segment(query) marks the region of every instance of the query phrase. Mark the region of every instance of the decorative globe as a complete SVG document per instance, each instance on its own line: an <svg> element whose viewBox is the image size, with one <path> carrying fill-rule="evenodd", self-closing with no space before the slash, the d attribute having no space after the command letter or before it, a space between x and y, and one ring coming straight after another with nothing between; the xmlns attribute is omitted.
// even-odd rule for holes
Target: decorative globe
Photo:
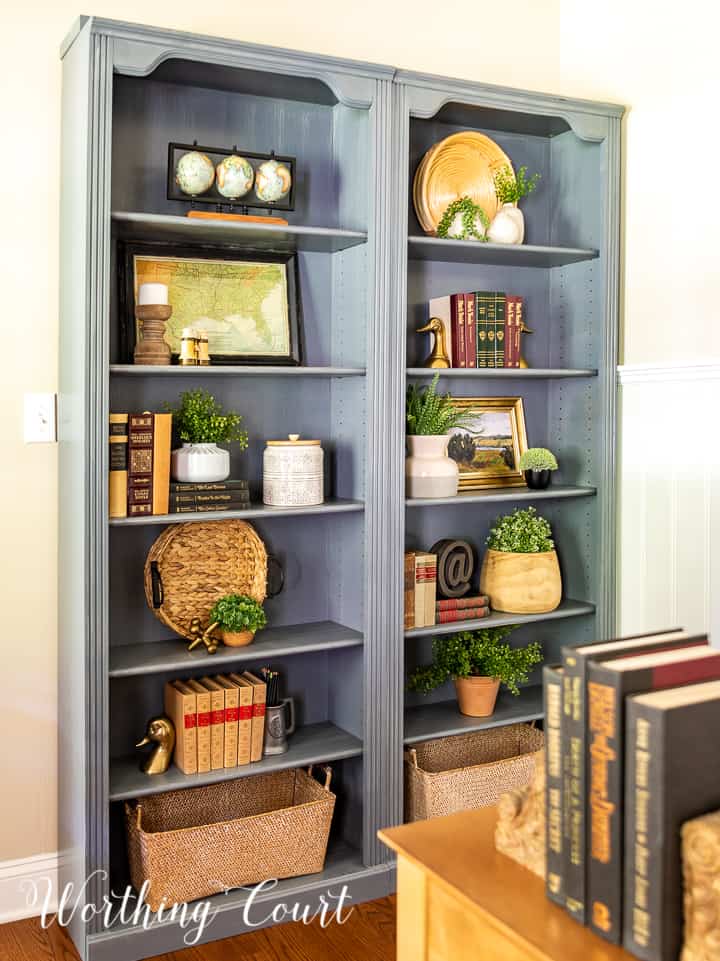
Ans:
<svg viewBox="0 0 720 961"><path fill-rule="evenodd" d="M191 196L196 196L206 192L213 184L215 177L215 168L208 156L198 151L192 151L183 155L178 162L176 169L176 182L182 192Z"/></svg>
<svg viewBox="0 0 720 961"><path fill-rule="evenodd" d="M216 167L216 183L218 192L223 196L232 199L237 199L245 195L251 189L254 179L254 172L252 166L246 158L236 155L232 155L223 159Z"/></svg>
<svg viewBox="0 0 720 961"><path fill-rule="evenodd" d="M292 178L289 168L276 160L272 159L262 163L257 169L255 180L255 191L258 198L265 202L276 202L284 198L289 193L292 183Z"/></svg>

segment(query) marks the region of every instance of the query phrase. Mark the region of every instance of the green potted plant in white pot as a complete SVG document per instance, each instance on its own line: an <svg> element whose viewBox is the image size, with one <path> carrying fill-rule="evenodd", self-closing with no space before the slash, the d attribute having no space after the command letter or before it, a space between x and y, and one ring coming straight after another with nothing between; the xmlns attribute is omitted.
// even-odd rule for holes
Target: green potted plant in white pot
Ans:
<svg viewBox="0 0 720 961"><path fill-rule="evenodd" d="M528 179L526 178L527 166L521 166L515 175L511 167L507 166L498 171L494 177L495 190L498 201L501 205L490 226L487 235L489 241L500 244L523 244L525 225L523 213L517 205L520 200L535 190L540 176L537 172Z"/></svg>
<svg viewBox="0 0 720 961"><path fill-rule="evenodd" d="M520 456L519 468L523 473L527 486L534 490L544 490L550 485L552 472L558 469L558 462L550 450L542 448L529 448Z"/></svg>
<svg viewBox="0 0 720 961"><path fill-rule="evenodd" d="M493 713L500 684L504 684L512 694L519 695L519 684L527 682L531 669L543 659L540 644L533 642L524 647L514 648L504 640L514 628L509 626L470 631L434 638L432 643L433 659L431 664L419 667L410 675L408 685L410 690L426 694L453 679L455 686L460 712L468 716L485 717Z"/></svg>
<svg viewBox="0 0 720 961"><path fill-rule="evenodd" d="M449 457L447 451L451 430L465 423L472 415L472 411L458 409L449 394L441 395L437 393L438 373L427 387L419 388L413 384L408 387L406 397L406 423L408 454L405 468L407 496L413 498L437 498L455 496L458 490L459 470L457 463Z"/></svg>
<svg viewBox="0 0 720 961"><path fill-rule="evenodd" d="M173 416L173 428L182 443L181 447L173 451L171 457L171 472L174 480L187 483L215 482L224 480L230 475L230 454L217 444L237 443L242 451L248 444L248 433L240 427L242 419L239 414L225 411L210 393L202 388L181 393L179 407L170 410Z"/></svg>
<svg viewBox="0 0 720 961"><path fill-rule="evenodd" d="M561 572L549 522L537 514L534 507L518 510L497 519L486 540L487 548L480 573L480 592L489 596L492 609L506 612L523 614L551 612L559 605L562 594Z"/></svg>

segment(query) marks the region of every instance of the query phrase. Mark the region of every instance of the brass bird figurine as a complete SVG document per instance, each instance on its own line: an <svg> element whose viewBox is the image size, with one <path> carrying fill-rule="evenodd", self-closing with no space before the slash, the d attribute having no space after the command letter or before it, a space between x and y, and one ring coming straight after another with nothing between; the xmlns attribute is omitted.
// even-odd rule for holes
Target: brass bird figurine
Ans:
<svg viewBox="0 0 720 961"><path fill-rule="evenodd" d="M145 736L135 747L139 748L151 743L157 745L142 766L143 772L150 775L161 774L166 772L172 760L176 739L175 728L171 720L163 714L152 718L148 721Z"/></svg>
<svg viewBox="0 0 720 961"><path fill-rule="evenodd" d="M424 367L441 369L451 368L450 359L445 341L445 329L441 320L436 317L431 317L427 324L417 329L417 332L429 332L435 335L434 345L429 355L423 364Z"/></svg>

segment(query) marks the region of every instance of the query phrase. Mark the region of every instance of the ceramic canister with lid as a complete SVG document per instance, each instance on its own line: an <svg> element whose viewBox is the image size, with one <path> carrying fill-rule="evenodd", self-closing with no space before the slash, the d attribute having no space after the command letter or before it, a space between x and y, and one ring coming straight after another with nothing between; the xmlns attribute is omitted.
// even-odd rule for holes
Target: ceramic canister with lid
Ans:
<svg viewBox="0 0 720 961"><path fill-rule="evenodd" d="M290 434L287 440L268 440L263 459L263 503L269 506L287 507L308 506L322 504L324 499L324 474L323 467L324 455L320 440L310 440L300 439L300 435Z"/></svg>

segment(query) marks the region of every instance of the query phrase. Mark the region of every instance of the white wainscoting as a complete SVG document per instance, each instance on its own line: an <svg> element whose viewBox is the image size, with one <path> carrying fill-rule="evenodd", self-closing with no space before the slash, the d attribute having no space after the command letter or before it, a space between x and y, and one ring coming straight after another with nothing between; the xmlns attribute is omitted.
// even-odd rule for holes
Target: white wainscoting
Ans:
<svg viewBox="0 0 720 961"><path fill-rule="evenodd" d="M0 862L0 924L40 915L47 897L48 915L54 913L57 904L59 857L57 853L49 853L12 861Z"/></svg>
<svg viewBox="0 0 720 961"><path fill-rule="evenodd" d="M710 631L716 646L720 646L720 364L685 366L625 366L618 368L620 441L619 474L620 500L618 625L623 634L679 625L694 631Z"/></svg>

